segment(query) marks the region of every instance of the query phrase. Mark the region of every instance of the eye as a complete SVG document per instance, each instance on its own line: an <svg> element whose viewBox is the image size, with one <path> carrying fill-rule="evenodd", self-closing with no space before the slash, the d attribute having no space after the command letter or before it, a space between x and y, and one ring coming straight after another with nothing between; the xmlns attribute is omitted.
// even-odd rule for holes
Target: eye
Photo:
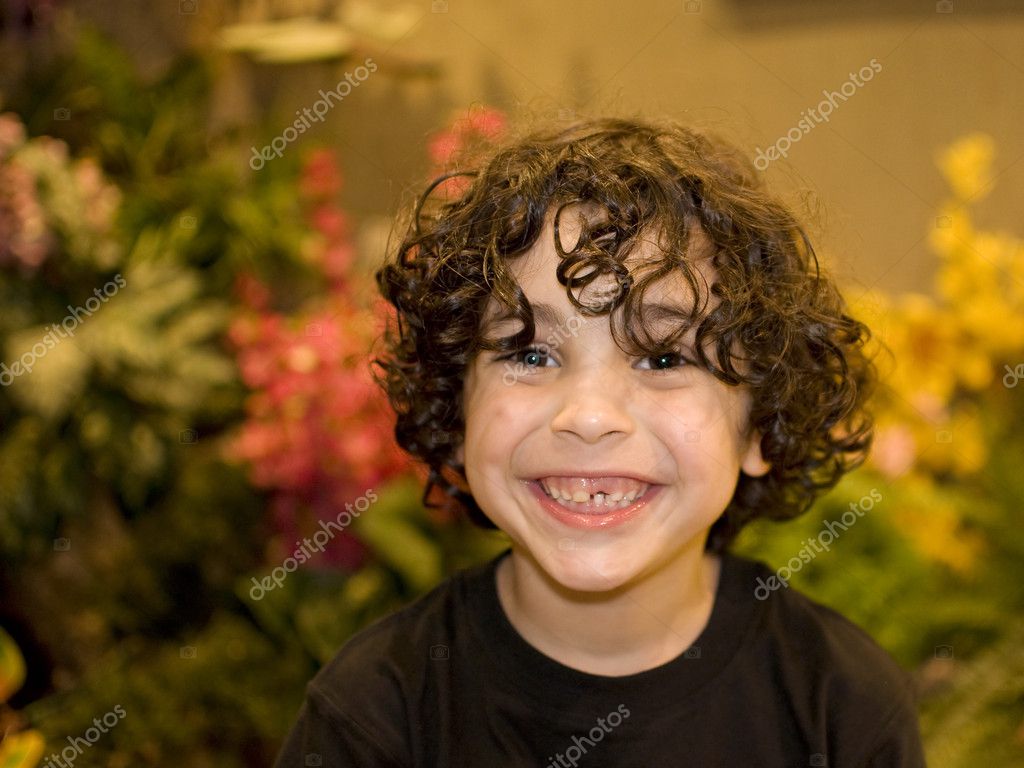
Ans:
<svg viewBox="0 0 1024 768"><path fill-rule="evenodd" d="M686 361L680 352L674 351L665 351L652 356L646 357L641 360L652 363L651 370L658 372L668 371L686 365Z"/></svg>
<svg viewBox="0 0 1024 768"><path fill-rule="evenodd" d="M499 358L499 360L508 361L523 365L528 368L545 367L544 362L550 360L546 347L532 346L521 349Z"/></svg>
<svg viewBox="0 0 1024 768"><path fill-rule="evenodd" d="M549 359L547 353L540 348L536 347L531 347L518 352L515 357L516 360L522 362L529 367L543 367L544 362Z"/></svg>

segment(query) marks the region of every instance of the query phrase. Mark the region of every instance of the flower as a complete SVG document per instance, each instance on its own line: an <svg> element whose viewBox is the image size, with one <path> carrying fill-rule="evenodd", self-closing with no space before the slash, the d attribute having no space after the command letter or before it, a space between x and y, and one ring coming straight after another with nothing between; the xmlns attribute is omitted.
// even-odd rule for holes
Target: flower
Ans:
<svg viewBox="0 0 1024 768"><path fill-rule="evenodd" d="M339 170L336 155L333 150L325 149L312 151L305 163L299 184L301 196L311 202L335 198L342 189L342 179Z"/></svg>
<svg viewBox="0 0 1024 768"><path fill-rule="evenodd" d="M962 138L939 155L938 161L953 194L941 207L929 240L941 260L935 281L936 297L912 293L894 298L872 294L853 303L892 354L879 358L892 364L883 370L876 411L876 433L869 464L888 478L898 478L906 500L890 517L898 531L922 554L961 573L969 573L988 544L978 531L963 524L964 512L949 496L950 485L979 477L1000 447L1001 430L1012 429L1013 416L1004 412L1013 406L999 374L1024 360L1024 242L1009 234L975 230L969 205L989 194L994 180L991 169L995 143L983 133Z"/></svg>
<svg viewBox="0 0 1024 768"><path fill-rule="evenodd" d="M18 116L13 113L2 113L0 116L0 160L2 160L14 150L24 144L26 139L25 128Z"/></svg>
<svg viewBox="0 0 1024 768"><path fill-rule="evenodd" d="M949 147L939 155L938 164L958 200L965 201L984 198L990 192L992 185L991 163L994 156L994 140L986 134L978 132L962 138Z"/></svg>
<svg viewBox="0 0 1024 768"><path fill-rule="evenodd" d="M290 551L290 542L305 536L323 520L333 519L345 505L390 478L408 471L409 460L394 443L392 415L369 369L370 350L386 320L380 300L366 305L356 298L372 296L368 278L354 270L355 258L348 217L333 198L342 186L333 152L317 152L310 156L300 177L301 198L312 233L301 246L306 259L319 269L328 290L287 315L271 310L273 291L253 275L240 275L235 284L242 305L227 334L235 350L243 382L252 390L246 402L246 418L228 449L231 457L248 463L252 483L271 492L272 519L280 547ZM322 556L324 562L350 569L357 567L367 550L351 531L336 536Z"/></svg>
<svg viewBox="0 0 1024 768"><path fill-rule="evenodd" d="M897 423L884 426L880 424L877 428L870 458L873 465L889 478L894 478L903 474L913 466L916 453L916 442L913 432L906 424Z"/></svg>
<svg viewBox="0 0 1024 768"><path fill-rule="evenodd" d="M494 108L474 107L454 118L449 127L432 136L428 146L429 155L433 165L431 175L434 179L456 169L458 157L464 152L481 143L490 144L498 140L504 133L506 126L506 117ZM470 180L464 176L457 176L449 179L438 186L436 193L448 197L459 197L470 187Z"/></svg>
<svg viewBox="0 0 1024 768"><path fill-rule="evenodd" d="M17 267L24 273L33 273L58 254L65 260L84 262L103 270L113 269L120 260L120 247L114 234L114 223L121 201L121 192L116 186L106 181L97 162L88 158L71 161L66 143L45 135L26 140L24 125L13 114L0 114L0 267Z"/></svg>

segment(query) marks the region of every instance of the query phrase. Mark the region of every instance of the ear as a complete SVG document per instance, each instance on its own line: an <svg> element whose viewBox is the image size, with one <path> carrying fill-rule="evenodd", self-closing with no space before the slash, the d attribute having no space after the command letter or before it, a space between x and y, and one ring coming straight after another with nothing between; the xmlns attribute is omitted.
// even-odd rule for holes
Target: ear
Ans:
<svg viewBox="0 0 1024 768"><path fill-rule="evenodd" d="M464 442L457 447L454 453L454 459L460 464L464 465L465 462L464 457Z"/></svg>
<svg viewBox="0 0 1024 768"><path fill-rule="evenodd" d="M762 455L761 448L761 444L762 434L755 430L751 435L744 454L741 460L741 468L744 473L752 477L759 477L764 475L771 469L771 464L765 461Z"/></svg>

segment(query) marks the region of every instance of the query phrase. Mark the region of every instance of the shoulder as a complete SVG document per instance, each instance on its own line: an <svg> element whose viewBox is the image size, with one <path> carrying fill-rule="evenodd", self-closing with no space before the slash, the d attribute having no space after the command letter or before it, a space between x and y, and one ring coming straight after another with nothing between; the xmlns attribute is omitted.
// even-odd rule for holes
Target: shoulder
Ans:
<svg viewBox="0 0 1024 768"><path fill-rule="evenodd" d="M324 665L307 687L307 696L319 707L344 716L365 720L377 709L383 709L382 715L389 717L403 706L403 702L424 686L436 661L446 658L450 647L465 624L466 592L472 583L479 580L487 568L486 564L456 572L408 605L376 621L352 635L329 662ZM391 723L403 722L400 717Z"/></svg>
<svg viewBox="0 0 1024 768"><path fill-rule="evenodd" d="M761 561L738 558L754 599L762 603L756 643L779 683L792 695L802 697L806 719L823 718L832 738L845 742L850 751L865 757L880 748L887 740L905 738L914 741L917 727L916 698L911 676L863 629L837 611L788 586L754 592L774 577L773 571Z"/></svg>
<svg viewBox="0 0 1024 768"><path fill-rule="evenodd" d="M775 647L803 660L806 667L838 694L883 700L900 697L911 690L910 675L861 627L835 610L792 588L786 588L768 600L767 624L771 629Z"/></svg>
<svg viewBox="0 0 1024 768"><path fill-rule="evenodd" d="M443 667L438 661L463 630L467 571L459 571L405 607L382 618L353 635L307 685L305 703L274 766L297 766L314 764L339 765L405 766L413 764L413 735L410 729L417 719L409 713Z"/></svg>

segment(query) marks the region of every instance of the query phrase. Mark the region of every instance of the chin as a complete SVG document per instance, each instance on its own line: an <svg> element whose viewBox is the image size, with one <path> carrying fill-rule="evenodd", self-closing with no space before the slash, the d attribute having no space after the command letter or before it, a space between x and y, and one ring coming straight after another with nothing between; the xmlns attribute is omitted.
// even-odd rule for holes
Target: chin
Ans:
<svg viewBox="0 0 1024 768"><path fill-rule="evenodd" d="M591 552L581 549L558 551L551 557L541 560L541 564L551 577L566 589L582 592L603 592L613 590L627 583L637 575L636 561L629 557L630 566L625 565L622 557L608 557L605 553Z"/></svg>

